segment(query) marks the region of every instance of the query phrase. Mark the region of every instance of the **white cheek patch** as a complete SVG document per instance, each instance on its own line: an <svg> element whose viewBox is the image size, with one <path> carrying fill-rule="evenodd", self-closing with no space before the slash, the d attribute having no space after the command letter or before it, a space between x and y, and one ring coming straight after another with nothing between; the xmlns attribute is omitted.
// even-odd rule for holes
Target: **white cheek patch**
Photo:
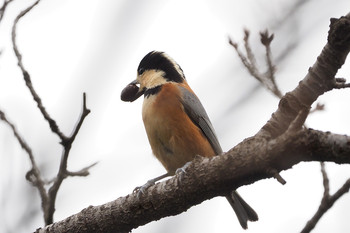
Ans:
<svg viewBox="0 0 350 233"><path fill-rule="evenodd" d="M163 71L159 70L150 70L146 71L140 76L138 78L140 85L141 88L151 89L157 86L167 83L166 79L164 77L165 73Z"/></svg>

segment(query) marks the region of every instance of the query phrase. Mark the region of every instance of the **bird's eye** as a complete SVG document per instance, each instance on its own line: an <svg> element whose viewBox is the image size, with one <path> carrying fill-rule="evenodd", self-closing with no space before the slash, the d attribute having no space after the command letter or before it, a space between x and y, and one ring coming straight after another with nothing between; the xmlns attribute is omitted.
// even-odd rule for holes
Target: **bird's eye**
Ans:
<svg viewBox="0 0 350 233"><path fill-rule="evenodd" d="M141 75L144 73L145 69L143 68L139 68L138 72L140 76Z"/></svg>

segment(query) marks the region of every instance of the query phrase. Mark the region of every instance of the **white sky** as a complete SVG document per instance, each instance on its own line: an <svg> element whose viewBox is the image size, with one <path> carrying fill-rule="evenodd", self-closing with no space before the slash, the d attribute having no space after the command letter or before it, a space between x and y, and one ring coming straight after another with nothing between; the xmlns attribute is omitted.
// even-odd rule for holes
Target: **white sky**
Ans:
<svg viewBox="0 0 350 233"><path fill-rule="evenodd" d="M163 173L164 169L152 155L143 126L141 115L142 99L131 104L120 101L120 93L124 86L135 78L138 63L146 53L152 50L165 51L181 65L191 86L200 98L210 116L224 150L228 150L245 138L254 135L269 118L272 112L277 108L278 100L261 87L252 94L245 97L258 83L248 74L227 42L228 35L241 44L244 26L251 31L251 42L260 64L264 65L263 48L259 43L258 32L267 28L276 35L272 47L274 57L278 57L287 46L296 43L296 48L282 61L278 63L277 81L283 92L291 91L305 75L326 42L329 18L344 15L350 11L348 0L332 0L309 1L293 14L283 20L295 1L279 0L268 1L258 0L237 1L211 0L175 1L147 0L123 1L103 0L43 0L36 8L21 20L18 26L18 45L23 57L24 64L32 76L32 81L45 106L65 134L69 135L81 111L82 93L87 92L87 103L92 112L87 118L73 146L69 160L69 169L75 171L94 162L100 161L87 178L71 178L64 181L57 198L55 220L59 220L78 212L89 205L99 205L130 193L134 188ZM249 224L249 232L299 232L317 209L323 192L319 163L302 163L281 174L288 182L283 186L271 179L257 182L252 185L240 188L239 192L259 214L260 221ZM12 50L10 32L13 21L17 14L28 5L27 1L19 0L11 4L0 26L0 107L16 125L21 134L31 146L40 166L45 166L43 173L48 179L56 174L61 152L57 137L52 135L47 124L42 118L25 85ZM0 231L30 232L43 224L37 192L25 181L24 177L29 168L28 156L21 150L8 127L0 122ZM140 227L132 232L242 232L236 217L224 198L215 198L190 209L185 213ZM340 90L325 94L318 100L326 105L326 111L316 113L308 118L307 123L312 128L350 135L350 128L347 123L350 116L348 105L349 90ZM349 195L345 195L321 220L314 232L350 232L350 224L348 220L350 201ZM349 166L328 165L332 194L350 175ZM338 75L349 79L350 66L348 61ZM29 222L19 224L23 215Z"/></svg>

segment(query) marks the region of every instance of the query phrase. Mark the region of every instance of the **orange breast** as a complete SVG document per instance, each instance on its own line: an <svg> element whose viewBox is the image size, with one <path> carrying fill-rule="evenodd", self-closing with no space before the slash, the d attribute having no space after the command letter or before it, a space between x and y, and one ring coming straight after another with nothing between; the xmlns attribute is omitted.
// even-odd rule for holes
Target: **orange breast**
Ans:
<svg viewBox="0 0 350 233"><path fill-rule="evenodd" d="M214 156L215 154L209 142L201 131L191 120L186 113L180 101L181 94L176 85L180 85L178 84L168 83L163 85L161 91L156 95L152 95L147 98L145 98L143 106L143 119L148 138L153 152L156 157L163 165L169 173L173 174L178 168L182 167L185 163L190 161L197 155L208 157ZM187 86L186 84L180 84Z"/></svg>

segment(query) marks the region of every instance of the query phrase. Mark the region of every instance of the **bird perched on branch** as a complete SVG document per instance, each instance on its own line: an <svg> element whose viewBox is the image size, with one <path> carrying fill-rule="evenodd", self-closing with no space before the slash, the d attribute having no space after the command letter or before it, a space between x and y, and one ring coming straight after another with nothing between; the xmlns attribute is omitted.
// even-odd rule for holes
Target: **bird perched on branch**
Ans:
<svg viewBox="0 0 350 233"><path fill-rule="evenodd" d="M166 177L174 175L178 168L182 168L186 163L191 161L197 155L208 157L222 154L222 149L219 143L213 127L206 112L198 98L187 83L184 73L178 64L164 52L152 51L145 56L141 61L137 70L137 79L132 82L123 89L121 96L122 100L131 102L144 95L142 114L144 124L153 153L166 169L167 173L148 181L146 185L141 187L141 191L146 188L152 185L157 181ZM226 197L235 212L242 227L247 229L247 221L257 221L258 217L256 213L242 198L234 189Z"/></svg>

